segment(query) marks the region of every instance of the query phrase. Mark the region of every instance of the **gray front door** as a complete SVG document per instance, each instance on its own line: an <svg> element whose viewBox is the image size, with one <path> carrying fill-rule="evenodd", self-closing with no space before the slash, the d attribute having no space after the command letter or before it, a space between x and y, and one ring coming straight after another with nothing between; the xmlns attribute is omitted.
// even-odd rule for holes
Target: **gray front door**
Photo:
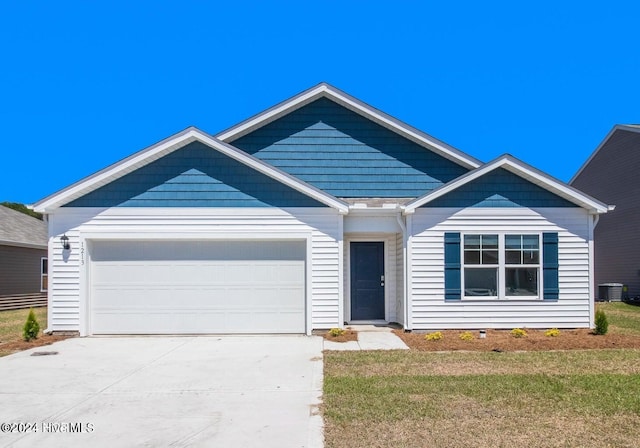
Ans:
<svg viewBox="0 0 640 448"><path fill-rule="evenodd" d="M386 317L384 303L385 299L384 256L384 242L350 242L350 255L351 305L351 320L382 320Z"/></svg>

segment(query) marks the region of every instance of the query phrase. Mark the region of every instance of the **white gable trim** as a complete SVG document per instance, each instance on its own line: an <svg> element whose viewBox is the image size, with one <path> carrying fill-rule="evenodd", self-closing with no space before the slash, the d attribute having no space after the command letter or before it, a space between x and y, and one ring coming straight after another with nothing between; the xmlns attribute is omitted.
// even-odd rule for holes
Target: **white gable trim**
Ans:
<svg viewBox="0 0 640 448"><path fill-rule="evenodd" d="M620 125L615 125L602 141L585 162L579 169L569 182L569 184L572 184L582 172L590 163L592 160L607 143L610 138L619 130L631 132L640 133L640 126Z"/></svg>
<svg viewBox="0 0 640 448"><path fill-rule="evenodd" d="M32 209L41 213L48 213L53 210L132 172L181 148L194 141L199 141L227 156L264 174L344 214L348 213L348 204L266 163L193 127L191 127L183 131L114 164L34 204Z"/></svg>
<svg viewBox="0 0 640 448"><path fill-rule="evenodd" d="M593 214L601 214L613 209L609 206L546 174L522 162L510 155L506 154L462 176L425 195L406 204L403 208L404 213L409 214L414 213L417 208L445 195L470 182L498 168L503 168L575 204L588 210Z"/></svg>
<svg viewBox="0 0 640 448"><path fill-rule="evenodd" d="M458 164L470 169L474 169L481 166L481 162L457 149L373 107L326 83L322 83L303 92L216 135L218 139L230 143L243 136L322 97L327 98L384 127Z"/></svg>

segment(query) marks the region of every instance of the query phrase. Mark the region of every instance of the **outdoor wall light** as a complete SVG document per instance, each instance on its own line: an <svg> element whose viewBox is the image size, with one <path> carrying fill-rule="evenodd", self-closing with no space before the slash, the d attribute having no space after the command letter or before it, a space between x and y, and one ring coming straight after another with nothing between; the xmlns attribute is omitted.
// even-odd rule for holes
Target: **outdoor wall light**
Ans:
<svg viewBox="0 0 640 448"><path fill-rule="evenodd" d="M70 249L69 238L68 238L65 233L64 235L60 237L60 239L62 246L63 250L68 250Z"/></svg>

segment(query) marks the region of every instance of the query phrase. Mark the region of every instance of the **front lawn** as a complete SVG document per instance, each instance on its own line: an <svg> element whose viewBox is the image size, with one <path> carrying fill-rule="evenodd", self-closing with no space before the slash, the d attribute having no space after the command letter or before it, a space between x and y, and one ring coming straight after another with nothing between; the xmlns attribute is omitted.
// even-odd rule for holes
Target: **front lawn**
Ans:
<svg viewBox="0 0 640 448"><path fill-rule="evenodd" d="M597 306L606 312L609 319L609 341L624 341L623 348L591 350L556 350L552 347L543 349L535 343L522 344L523 351L423 351L415 349L407 351L324 352L324 404L326 447L517 447L637 447L640 439L640 344L640 308L621 303L604 303ZM562 331L560 336L546 339L557 342L559 348L569 340L570 331ZM599 344L607 338L584 333L580 338L593 338Z"/></svg>
<svg viewBox="0 0 640 448"><path fill-rule="evenodd" d="M15 352L52 343L65 338L65 336L53 336L45 335L41 332L47 327L47 307L34 308L34 313L40 326L40 332L37 339L27 342L23 340L23 327L29 313L29 309L25 309L4 311L0 311L0 357L8 355Z"/></svg>
<svg viewBox="0 0 640 448"><path fill-rule="evenodd" d="M640 436L640 350L600 350L593 351L495 353L436 353L412 351L408 352L325 352L324 410L326 447L489 447L636 447Z"/></svg>

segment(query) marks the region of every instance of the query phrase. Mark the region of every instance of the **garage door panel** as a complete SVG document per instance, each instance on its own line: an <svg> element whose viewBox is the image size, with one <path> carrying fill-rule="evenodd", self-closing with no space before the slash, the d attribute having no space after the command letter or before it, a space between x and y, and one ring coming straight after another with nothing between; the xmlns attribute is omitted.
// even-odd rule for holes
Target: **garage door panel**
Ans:
<svg viewBox="0 0 640 448"><path fill-rule="evenodd" d="M279 242L252 243L242 242L198 242L194 244L154 242L130 242L126 244L105 242L95 243L92 248L91 287L92 330L93 334L230 333L303 333L305 329L305 242ZM210 259L204 259L207 252L211 254ZM231 259L221 261L223 255ZM256 259L246 259L249 255Z"/></svg>
<svg viewBox="0 0 640 448"><path fill-rule="evenodd" d="M216 260L222 261L245 260L289 260L304 261L306 257L306 247L303 241L206 241L163 241L151 240L149 241L111 241L107 242L97 241L93 243L95 250L91 257L95 261L115 261L119 262L133 260L140 261L145 260L154 261L159 260L186 261L201 260L209 261Z"/></svg>
<svg viewBox="0 0 640 448"><path fill-rule="evenodd" d="M275 314L270 310L237 311L221 310L200 310L190 311L183 309L158 310L151 312L142 309L138 310L130 310L125 313L117 312L107 312L102 314L98 324L94 329L95 334L158 334L158 328L162 328L164 334L205 334L228 333L282 333L284 328L299 328L299 313L282 311ZM171 312L173 318L168 322L166 318L166 311ZM136 328L133 332L128 328Z"/></svg>

